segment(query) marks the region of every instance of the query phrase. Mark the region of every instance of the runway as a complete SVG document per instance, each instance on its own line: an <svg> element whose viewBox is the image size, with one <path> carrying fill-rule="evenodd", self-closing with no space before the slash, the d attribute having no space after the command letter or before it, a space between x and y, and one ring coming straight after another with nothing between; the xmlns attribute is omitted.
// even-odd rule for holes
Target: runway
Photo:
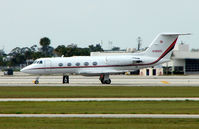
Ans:
<svg viewBox="0 0 199 129"><path fill-rule="evenodd" d="M199 101L199 98L2 98L4 99L0 99L0 102L5 102L20 101L18 102L27 101L40 102L45 101L49 102L64 101L72 102L83 101Z"/></svg>
<svg viewBox="0 0 199 129"><path fill-rule="evenodd" d="M95 76L93 77L88 77L76 75L71 75L70 78L70 84L62 84L62 76L41 76L40 79L40 84L37 85L33 84L33 80L35 80L36 76L31 76L19 73L15 74L17 75L11 76L4 76L0 74L0 86L199 86L199 76L195 75L191 76L151 76L145 77L141 76L125 75L111 75L110 77L112 81L112 85L105 85L100 83L99 79L100 78Z"/></svg>
<svg viewBox="0 0 199 129"><path fill-rule="evenodd" d="M199 115L195 115L181 114L0 114L0 117L45 117L50 118L54 117L71 118L184 118L188 119L189 118L193 118L198 119L199 117Z"/></svg>

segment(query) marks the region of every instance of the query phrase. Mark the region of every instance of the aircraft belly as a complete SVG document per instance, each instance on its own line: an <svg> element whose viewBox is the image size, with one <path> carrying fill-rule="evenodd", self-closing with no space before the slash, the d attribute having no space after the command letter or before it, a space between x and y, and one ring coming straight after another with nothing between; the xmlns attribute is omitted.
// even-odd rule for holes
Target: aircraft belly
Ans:
<svg viewBox="0 0 199 129"><path fill-rule="evenodd" d="M123 72L133 71L137 69L137 67L136 69L134 65L133 67L131 66L128 66L124 67L107 67L101 68L103 67L97 68L88 68L80 69L78 70L78 74L89 75L99 75L104 73L105 75L105 73L110 74L125 73Z"/></svg>
<svg viewBox="0 0 199 129"><path fill-rule="evenodd" d="M70 68L54 68L53 70L53 67L50 71L50 74L63 74L70 73L68 74L72 73L76 73L77 70L73 68L68 69ZM48 72L48 74L49 74L49 73Z"/></svg>

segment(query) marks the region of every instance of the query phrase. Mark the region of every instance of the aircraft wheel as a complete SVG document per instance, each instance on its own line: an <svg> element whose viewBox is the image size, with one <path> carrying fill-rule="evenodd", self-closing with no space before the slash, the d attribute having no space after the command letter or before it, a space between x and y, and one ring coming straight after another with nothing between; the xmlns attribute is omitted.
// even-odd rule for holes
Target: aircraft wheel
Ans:
<svg viewBox="0 0 199 129"><path fill-rule="evenodd" d="M69 77L70 76L66 75L64 76L63 77L63 84L68 83L69 83Z"/></svg>
<svg viewBox="0 0 199 129"><path fill-rule="evenodd" d="M34 84L39 84L39 82L40 81L36 80L35 79Z"/></svg>
<svg viewBox="0 0 199 129"><path fill-rule="evenodd" d="M101 80L102 85L103 84L107 84L106 83L104 80Z"/></svg>
<svg viewBox="0 0 199 129"><path fill-rule="evenodd" d="M111 84L111 79L107 80L106 79L105 84Z"/></svg>

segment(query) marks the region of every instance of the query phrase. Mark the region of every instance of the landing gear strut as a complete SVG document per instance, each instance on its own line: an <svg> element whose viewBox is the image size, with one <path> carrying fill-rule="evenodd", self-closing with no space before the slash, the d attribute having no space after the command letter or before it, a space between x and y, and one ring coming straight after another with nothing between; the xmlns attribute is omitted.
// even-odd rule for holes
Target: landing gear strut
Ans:
<svg viewBox="0 0 199 129"><path fill-rule="evenodd" d="M39 80L40 76L39 76L32 82L35 84L39 84Z"/></svg>
<svg viewBox="0 0 199 129"><path fill-rule="evenodd" d="M68 83L69 83L69 76L68 75L64 75L63 78L63 84Z"/></svg>
<svg viewBox="0 0 199 129"><path fill-rule="evenodd" d="M111 79L109 78L109 74L104 74L100 75L99 81L100 80L102 84L111 84Z"/></svg>

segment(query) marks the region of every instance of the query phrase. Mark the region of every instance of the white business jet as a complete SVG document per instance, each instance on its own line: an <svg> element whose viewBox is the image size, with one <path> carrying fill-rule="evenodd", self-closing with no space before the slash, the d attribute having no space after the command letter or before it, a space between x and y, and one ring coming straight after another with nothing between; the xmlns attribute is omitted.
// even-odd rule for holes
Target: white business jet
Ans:
<svg viewBox="0 0 199 129"><path fill-rule="evenodd" d="M99 80L100 80L102 84L111 84L111 80L108 75L114 74L118 74L136 70L143 68L152 67L169 61L172 53L172 51L177 41L179 35L190 35L187 33L188 34L172 33L161 33L156 37L145 51L136 53L133 53L129 55L106 56L90 56L68 57L45 58L40 58L34 61L34 63L22 69L21 72L38 75L38 76L34 82L36 84L40 83L39 82L39 77L42 75L55 74L59 74L63 75L63 83L69 83L69 75L72 74L76 74L88 76L99 76Z"/></svg>

